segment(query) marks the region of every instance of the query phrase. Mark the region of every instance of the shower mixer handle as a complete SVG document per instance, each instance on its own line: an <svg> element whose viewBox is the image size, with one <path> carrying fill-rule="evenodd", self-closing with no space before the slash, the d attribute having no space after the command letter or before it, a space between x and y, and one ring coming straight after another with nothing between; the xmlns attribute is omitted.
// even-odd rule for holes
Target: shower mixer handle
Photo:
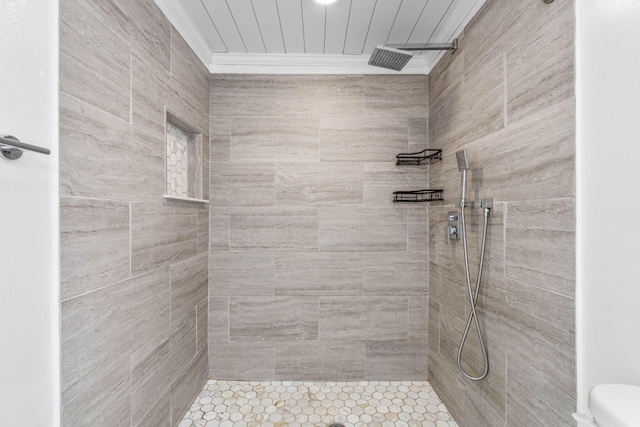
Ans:
<svg viewBox="0 0 640 427"><path fill-rule="evenodd" d="M448 222L445 228L445 240L446 244L450 243L452 239L456 240L460 240L460 222L459 224L460 215L458 211L451 211L447 213Z"/></svg>

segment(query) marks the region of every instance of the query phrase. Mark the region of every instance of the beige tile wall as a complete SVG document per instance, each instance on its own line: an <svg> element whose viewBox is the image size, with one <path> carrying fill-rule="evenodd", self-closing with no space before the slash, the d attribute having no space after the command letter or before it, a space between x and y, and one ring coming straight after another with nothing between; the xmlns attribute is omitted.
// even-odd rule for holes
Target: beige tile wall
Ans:
<svg viewBox="0 0 640 427"><path fill-rule="evenodd" d="M202 173L208 177L209 85L207 71L152 0L117 2L110 0L61 0L60 7L60 155L62 415L62 426L176 426L208 377L207 325L209 209L191 205L163 205L164 181L164 108L203 130L205 160Z"/></svg>
<svg viewBox="0 0 640 427"><path fill-rule="evenodd" d="M426 205L392 204L392 191L429 188L428 167L399 167L394 164L397 153L427 149L428 88L426 76L213 75L211 83L210 258L209 289L209 362L211 379L296 380L427 379L428 218Z"/></svg>
<svg viewBox="0 0 640 427"><path fill-rule="evenodd" d="M430 75L430 106L429 129L430 145L444 148L444 162L430 168L431 185L445 189L445 205L429 207L430 254L429 345L429 379L460 425L498 427L572 426L571 414L575 409L574 289L575 285L575 121L573 36L574 32L573 0L557 0L548 6L541 1L489 0L460 37L460 49L453 55L446 55ZM496 204L491 214L485 272L479 301L481 321L486 336L491 367L488 379L477 383L466 380L456 371L456 353L470 304L466 302L461 244L445 245L443 233L447 212L459 196L459 178L454 152L466 148L471 165L467 197L473 200L492 196ZM476 273L482 221L479 211L471 214L469 230L473 278ZM472 335L464 355L465 366L472 371L480 366L477 338Z"/></svg>

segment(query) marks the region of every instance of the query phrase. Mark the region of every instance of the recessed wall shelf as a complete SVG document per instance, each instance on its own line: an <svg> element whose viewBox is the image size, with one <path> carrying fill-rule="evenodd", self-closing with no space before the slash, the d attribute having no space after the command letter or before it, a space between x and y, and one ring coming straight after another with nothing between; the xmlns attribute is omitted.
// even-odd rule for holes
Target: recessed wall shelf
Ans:
<svg viewBox="0 0 640 427"><path fill-rule="evenodd" d="M209 204L209 201L204 199L193 198L185 197L181 197L169 195L165 195L162 197L166 200L170 200L175 201L192 203Z"/></svg>
<svg viewBox="0 0 640 427"><path fill-rule="evenodd" d="M394 198L393 201L396 202L424 202L443 201L443 190L439 189L423 189L425 190L405 191L397 191L393 193Z"/></svg>
<svg viewBox="0 0 640 427"><path fill-rule="evenodd" d="M397 160L395 165L428 165L442 160L442 149L426 149L420 152L412 153L401 153L396 156Z"/></svg>
<svg viewBox="0 0 640 427"><path fill-rule="evenodd" d="M166 110L166 193L163 199L194 203L208 203L203 194L203 169L202 146L202 132L197 128Z"/></svg>

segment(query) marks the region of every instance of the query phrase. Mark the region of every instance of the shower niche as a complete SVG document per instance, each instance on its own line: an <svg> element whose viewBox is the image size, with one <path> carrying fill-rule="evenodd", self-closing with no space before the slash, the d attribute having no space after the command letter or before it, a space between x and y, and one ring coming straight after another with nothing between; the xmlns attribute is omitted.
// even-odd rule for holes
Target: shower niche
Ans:
<svg viewBox="0 0 640 427"><path fill-rule="evenodd" d="M442 161L442 150L438 149L426 149L422 151L413 153L401 153L396 156L396 165L403 166L420 166L433 164ZM402 191L397 191L393 192L393 202L424 202L443 201L443 189L420 189L422 190Z"/></svg>
<svg viewBox="0 0 640 427"><path fill-rule="evenodd" d="M168 111L167 110L165 126L166 154L165 159L166 187L164 199L207 204L208 200L204 199L203 186L202 132L197 128Z"/></svg>

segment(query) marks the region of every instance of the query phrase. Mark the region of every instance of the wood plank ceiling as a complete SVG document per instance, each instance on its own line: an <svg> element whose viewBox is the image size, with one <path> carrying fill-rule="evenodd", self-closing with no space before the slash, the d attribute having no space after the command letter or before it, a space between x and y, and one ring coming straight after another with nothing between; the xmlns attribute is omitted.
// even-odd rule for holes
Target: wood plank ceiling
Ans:
<svg viewBox="0 0 640 427"><path fill-rule="evenodd" d="M329 5L322 5L313 0L163 0L179 4L204 40L213 54L287 54L370 55L376 45L391 44L442 43L451 42L470 18L485 0L341 0ZM433 56L438 53L424 53Z"/></svg>

